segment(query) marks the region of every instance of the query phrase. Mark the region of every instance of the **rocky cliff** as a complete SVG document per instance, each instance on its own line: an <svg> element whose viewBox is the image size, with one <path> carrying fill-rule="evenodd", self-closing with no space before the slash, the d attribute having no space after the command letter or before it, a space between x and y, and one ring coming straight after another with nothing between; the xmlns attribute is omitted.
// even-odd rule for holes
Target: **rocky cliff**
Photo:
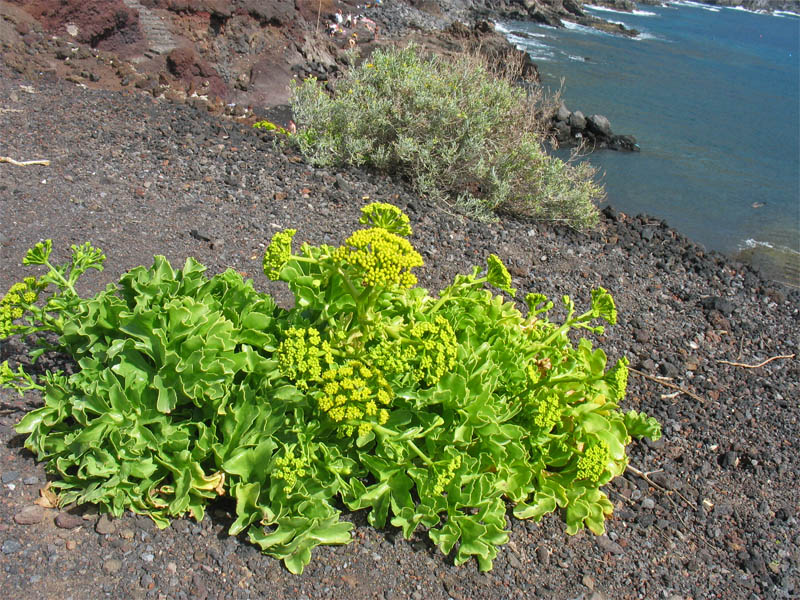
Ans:
<svg viewBox="0 0 800 600"><path fill-rule="evenodd" d="M358 7L355 2L327 0L233 0L9 0L0 2L0 44L5 62L30 78L47 77L66 78L83 85L108 89L135 88L176 99L202 98L217 106L266 107L286 103L291 79L312 75L324 81L337 73L343 63L345 50L355 45L366 55L376 46L412 38L431 51L445 54L475 47L499 61L516 52L527 61L527 72L535 75L535 67L527 57L512 47L490 24L451 27L452 20L434 5L393 2L391 6ZM366 17L332 32L336 10Z"/></svg>

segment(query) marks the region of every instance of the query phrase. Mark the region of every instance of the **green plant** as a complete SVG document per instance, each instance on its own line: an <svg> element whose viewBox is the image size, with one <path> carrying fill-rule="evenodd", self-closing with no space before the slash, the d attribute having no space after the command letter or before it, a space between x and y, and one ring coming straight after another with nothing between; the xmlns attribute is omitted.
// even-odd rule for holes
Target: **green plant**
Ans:
<svg viewBox="0 0 800 600"><path fill-rule="evenodd" d="M158 255L150 269L138 267L90 299L74 294L74 278L87 268L101 268L104 255L87 245L74 248L71 262L53 267L50 241L30 249L24 262L48 267L48 272L21 285L41 297L51 285L57 289L44 303L17 286L1 301L12 308L4 324L6 334L32 335L46 331L58 334L57 348L73 357L79 367L74 374L48 373L40 382L3 362L0 383L20 390L40 389L45 405L27 414L16 427L38 459L46 461L62 504L92 502L116 516L127 510L149 515L161 528L185 512L200 520L209 501L226 493L237 503L230 534L245 532L264 552L282 559L292 572L301 573L316 545L348 543L352 524L339 520L341 502L351 510L368 509L368 521L377 528L390 523L409 537L420 527L459 565L475 556L482 570L490 569L498 546L506 542L506 501L517 517L538 519L560 507L570 534L586 527L599 535L613 507L600 488L626 469L625 445L634 437L660 435L659 423L642 413L618 411L628 376L624 358L606 371L607 355L584 338L574 346L567 335L570 330L603 331L594 321L616 322L614 301L602 287L593 292L590 310L580 314L565 296L566 319L560 324L547 320L553 304L539 294L526 295L527 315L485 285L514 296L510 274L497 256L490 256L486 267L458 277L435 298L418 286L411 270L423 262L407 238L412 232L407 216L391 205L376 203L362 209L362 225L340 247L303 245L293 252L294 229L276 233L264 256L264 271L271 279L285 281L296 299L292 310L282 309L232 269L208 279L202 266L190 258L179 271Z"/></svg>
<svg viewBox="0 0 800 600"><path fill-rule="evenodd" d="M291 103L299 129L293 139L312 163L320 165L364 164L384 171L408 176L420 192L445 202L454 202L462 209L484 219L497 210L513 211L544 220L557 220L581 228L597 223L596 202L604 196L603 188L593 181L595 170L586 163L574 166L547 154L542 146L549 108L543 108L540 89L532 84L525 88L515 85L520 70L494 73L476 56L463 56L450 62L439 58L423 58L414 46L375 51L369 61L347 69L330 96L314 78L293 84Z"/></svg>
<svg viewBox="0 0 800 600"><path fill-rule="evenodd" d="M288 130L268 120L261 120L253 123L252 127L258 129L266 131L274 131L280 134L288 136L291 135Z"/></svg>

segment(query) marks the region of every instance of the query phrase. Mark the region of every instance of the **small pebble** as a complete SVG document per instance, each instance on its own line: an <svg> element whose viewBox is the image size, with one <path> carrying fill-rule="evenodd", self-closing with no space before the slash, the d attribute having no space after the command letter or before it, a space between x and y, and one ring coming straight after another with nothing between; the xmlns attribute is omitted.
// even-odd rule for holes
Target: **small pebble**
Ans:
<svg viewBox="0 0 800 600"><path fill-rule="evenodd" d="M651 498L644 498L642 501L642 507L645 509L652 509L655 507L655 503L653 499Z"/></svg>
<svg viewBox="0 0 800 600"><path fill-rule="evenodd" d="M63 529L73 529L81 526L85 523L82 517L68 512L59 512L56 516L55 521L55 525Z"/></svg>
<svg viewBox="0 0 800 600"><path fill-rule="evenodd" d="M112 574L110 573L115 573L121 569L122 564L120 560L116 559L108 559L103 564L103 570L107 573Z"/></svg>
<svg viewBox="0 0 800 600"><path fill-rule="evenodd" d="M595 582L593 578L592 577L588 575L584 575L581 581L583 585L587 587L590 591L594 589Z"/></svg>
<svg viewBox="0 0 800 600"><path fill-rule="evenodd" d="M14 522L21 525L29 525L39 523L45 518L46 512L44 508L38 505L30 505L25 507L20 511L14 515Z"/></svg>
<svg viewBox="0 0 800 600"><path fill-rule="evenodd" d="M550 562L550 552L545 546L541 546L536 549L536 553L539 563L546 567Z"/></svg>
<svg viewBox="0 0 800 600"><path fill-rule="evenodd" d="M4 484L8 484L18 479L19 475L18 471L7 471L3 472L0 476L0 480Z"/></svg>
<svg viewBox="0 0 800 600"><path fill-rule="evenodd" d="M98 534L105 535L114 533L116 529L116 525L108 516L108 515L103 514L95 525L95 530Z"/></svg>
<svg viewBox="0 0 800 600"><path fill-rule="evenodd" d="M596 537L596 541L597 545L604 551L613 554L622 554L624 551L622 547L617 543L613 541L605 535Z"/></svg>
<svg viewBox="0 0 800 600"><path fill-rule="evenodd" d="M17 552L22 548L21 543L13 539L9 539L4 542L1 547L3 554L12 554Z"/></svg>

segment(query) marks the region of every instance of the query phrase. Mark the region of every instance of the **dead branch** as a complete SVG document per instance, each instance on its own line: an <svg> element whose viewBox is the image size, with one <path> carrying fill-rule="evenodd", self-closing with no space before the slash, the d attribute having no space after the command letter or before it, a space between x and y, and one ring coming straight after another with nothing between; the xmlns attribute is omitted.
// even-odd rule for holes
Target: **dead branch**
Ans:
<svg viewBox="0 0 800 600"><path fill-rule="evenodd" d="M761 367L775 360L782 359L791 359L795 357L795 353L790 355L780 355L774 356L759 363L754 365L745 364L745 363L734 362L723 360L718 360L719 363L726 364L733 366L752 369Z"/></svg>
<svg viewBox="0 0 800 600"><path fill-rule="evenodd" d="M676 510L676 516L677 514L677 507L671 497L673 493L680 497L688 506L695 510L697 509L696 505L676 490L669 490L658 484L651 479L649 476L662 470L644 472L628 464L626 470L639 477L647 483L657 489L663 492L667 498Z"/></svg>
<svg viewBox="0 0 800 600"><path fill-rule="evenodd" d="M8 163L17 166L23 166L38 165L49 166L51 161L47 160L39 160L21 161L17 161L9 157L0 156L0 163Z"/></svg>
<svg viewBox="0 0 800 600"><path fill-rule="evenodd" d="M645 378L687 395L701 403L705 403L705 400L692 392L686 389L664 381L656 377L649 375L631 367L627 367L629 371L637 374Z"/></svg>

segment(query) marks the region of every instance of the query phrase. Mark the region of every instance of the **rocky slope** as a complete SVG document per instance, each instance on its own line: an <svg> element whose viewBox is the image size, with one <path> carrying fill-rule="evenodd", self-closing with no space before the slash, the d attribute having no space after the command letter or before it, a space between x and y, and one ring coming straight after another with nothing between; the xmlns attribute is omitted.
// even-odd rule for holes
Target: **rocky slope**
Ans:
<svg viewBox="0 0 800 600"><path fill-rule="evenodd" d="M20 159L50 159L49 166L0 166L0 291L31 271L20 263L27 247L51 237L60 260L70 245L90 240L109 256L105 271L88 276L81 292L96 293L133 266L151 264L153 254L164 254L177 266L193 255L214 274L232 266L286 302L286 291L259 273L264 246L276 230L296 226L298 242L338 244L352 229L365 198L395 203L409 213L415 234L411 240L424 256L421 283L435 291L494 252L508 263L519 293L571 294L578 306L586 306L592 288L601 284L615 295L620 322L596 342L614 359L627 354L635 368L624 407L647 411L663 422L664 439L630 447L631 463L648 478L630 472L607 486L616 511L605 536L566 536L560 516L551 514L539 524L508 518L511 542L501 550L492 573L480 574L473 563L456 567L419 534L406 542L396 529L374 530L359 512L348 516L356 525L353 544L318 549L302 577L293 576L242 538L227 536L233 508L222 498L202 523L179 518L167 530L156 530L150 520L130 515L112 521L88 507L45 508L35 503L48 478L11 427L42 398L0 390L0 587L5 597L23 600L120 598L185 600L234 599L506 600L539 597L594 600L724 598L729 600L796 597L800 591L800 465L797 445L800 438L800 362L796 357L800 335L800 294L766 281L747 267L706 252L658 220L606 210L599 229L585 233L505 216L492 225L465 221L413 194L405 183L356 169L333 171L312 168L266 133L140 93L86 89L63 80L25 79L0 64L1 154ZM13 364L22 359L24 348L14 341L0 351Z"/></svg>
<svg viewBox="0 0 800 600"><path fill-rule="evenodd" d="M366 12L370 17L333 36L327 33L337 7L345 13L362 13L354 3L310 0L258 2L251 0L221 1L141 0L64 0L14 0L0 3L0 42L4 50L3 61L30 78L63 77L92 88L117 89L133 86L156 95L166 94L175 101L201 96L208 99L216 111L231 103L243 107L268 107L287 103L289 84L293 78L313 75L324 81L338 72L344 61L344 52L354 42L365 56L377 45L397 42L397 38L414 32L414 40L431 50L443 53L479 47L499 60L517 51L490 27L475 28L465 36L463 28L451 33L439 33L453 21L401 3L394 7L376 7Z"/></svg>
<svg viewBox="0 0 800 600"><path fill-rule="evenodd" d="M446 56L465 51L479 51L493 61L505 62L513 55L524 63L523 74L536 81L537 69L527 54L514 48L484 17L513 16L504 4L496 6L461 0L386 3L363 8L349 0L314 2L310 0L258 2L252 0L187 2L182 0L34 0L0 1L0 45L3 61L15 71L34 81L64 79L81 86L109 90L132 89L180 103L189 103L213 113L253 120L263 115L287 125L290 114L286 108L291 80L312 76L324 82L337 77L346 61L346 52L353 44L364 58L376 48L413 42L430 53ZM622 150L638 150L633 137L615 135L606 120L603 127L593 127L580 117L572 120L553 118L553 135L561 145L585 144L588 150L607 148ZM337 8L345 15L361 15L359 21L330 34ZM547 4L548 15L557 9Z"/></svg>

